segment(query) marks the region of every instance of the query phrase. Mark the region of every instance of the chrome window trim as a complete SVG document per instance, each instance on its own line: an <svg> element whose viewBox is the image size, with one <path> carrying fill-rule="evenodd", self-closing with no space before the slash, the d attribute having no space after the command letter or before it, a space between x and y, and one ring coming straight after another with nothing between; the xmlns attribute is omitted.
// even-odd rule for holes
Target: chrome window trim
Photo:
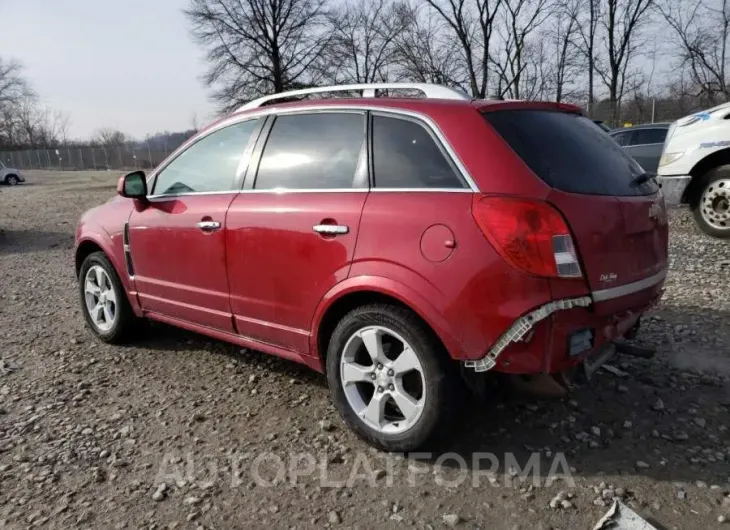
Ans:
<svg viewBox="0 0 730 530"><path fill-rule="evenodd" d="M387 192L428 192L451 193L467 193L471 194L475 192L471 189L467 188L397 188L390 187L384 188L379 188L375 187L369 191L378 193Z"/></svg>
<svg viewBox="0 0 730 530"><path fill-rule="evenodd" d="M147 200L151 202L161 202L167 200L175 199L179 197L194 196L226 195L238 194L240 190L227 190L223 191L216 191L194 192L171 194L151 195L147 196Z"/></svg>
<svg viewBox="0 0 730 530"><path fill-rule="evenodd" d="M313 188L300 189L292 188L285 189L248 189L224 191L198 192L183 193L163 195L152 195L147 197L148 201L155 202L189 196L208 195L253 194L261 194L265 193L274 194L317 193L366 193L370 192L383 193L465 193L470 194L474 192L470 189L464 188L376 188L371 189L365 188L327 188L323 189Z"/></svg>
<svg viewBox="0 0 730 530"><path fill-rule="evenodd" d="M668 271L666 268L658 273L638 281L616 287L591 292L594 302L601 302L617 298L635 293L651 287L664 280L667 275Z"/></svg>
<svg viewBox="0 0 730 530"><path fill-rule="evenodd" d="M167 164L162 165L149 175L147 180L148 184L173 160L193 143L218 130L236 123L271 115L275 115L322 112L360 112L373 111L409 117L418 120L434 134L458 171L469 187L462 189L431 189L427 191L472 192L480 192L479 188L435 121L425 114L420 112L366 103L358 101L358 105L313 105L305 107L289 108L280 108L275 106L259 108L242 114L234 114L209 129L201 136L193 136L169 155ZM219 193L229 193L227 192L195 192L175 195L180 196ZM421 191L420 189L412 190L406 188L400 189L392 189L380 188L385 191ZM374 191L374 189L361 189L355 191ZM327 190L321 189L312 191L322 192ZM158 195L147 198L157 198L163 196ZM167 195L163 197L173 197L173 195ZM289 191L304 191L293 189ZM248 192L255 190L242 190ZM263 192L272 190L259 190Z"/></svg>

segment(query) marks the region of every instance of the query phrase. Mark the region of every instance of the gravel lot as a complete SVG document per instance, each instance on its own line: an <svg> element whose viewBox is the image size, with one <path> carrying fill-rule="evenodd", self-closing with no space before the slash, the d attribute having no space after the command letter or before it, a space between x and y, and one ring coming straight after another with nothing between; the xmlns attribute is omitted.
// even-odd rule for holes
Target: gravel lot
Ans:
<svg viewBox="0 0 730 530"><path fill-rule="evenodd" d="M214 528L259 527L290 528L361 527L576 529L593 527L616 496L661 528L714 528L730 517L730 255L728 244L699 234L686 211L671 211L671 272L663 302L647 320L639 341L658 346L658 354L651 362L622 356L612 364L623 372L599 371L589 386L578 386L566 400L543 401L502 394L465 403L465 426L442 451L450 456L441 467L438 453L417 462L401 456L388 457L372 451L347 431L330 404L324 378L294 364L157 324L133 347L113 347L100 343L86 330L80 313L72 262L73 231L82 211L113 196L116 177L113 173L29 173L28 184L0 191L0 528ZM557 453L564 454L575 482L521 483L506 468L511 454L523 469L533 452L541 452L539 477L546 477ZM474 452L492 452L501 464L492 482L471 470ZM457 454L468 464L464 481ZM334 483L355 474L348 486ZM304 474L309 464L319 466L315 473Z"/></svg>

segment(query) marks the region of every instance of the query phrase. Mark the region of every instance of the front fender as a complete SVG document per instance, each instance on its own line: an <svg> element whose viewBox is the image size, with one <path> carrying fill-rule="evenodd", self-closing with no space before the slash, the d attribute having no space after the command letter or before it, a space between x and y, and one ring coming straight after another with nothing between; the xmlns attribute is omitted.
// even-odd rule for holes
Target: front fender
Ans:
<svg viewBox="0 0 730 530"><path fill-rule="evenodd" d="M452 357L457 358L464 358L464 350L462 344L453 334L450 327L431 301L416 290L401 282L389 278L369 275L362 275L349 278L337 284L321 300L314 314L310 339L310 351L316 356L322 359L324 352L318 352L319 336L319 331L322 320L333 304L347 295L359 292L374 292L392 297L405 305L415 312L427 323L440 339ZM434 296L433 300L438 300L444 296L432 287L429 294Z"/></svg>
<svg viewBox="0 0 730 530"><path fill-rule="evenodd" d="M109 234L101 227L97 225L91 225L85 223L78 228L74 253L75 260L79 250L86 243L91 243L99 247L105 254L112 264L123 286L125 293L134 312L137 316L141 316L142 312L137 300L136 291L133 279L128 276L124 262L124 254L123 239L121 231L116 234Z"/></svg>

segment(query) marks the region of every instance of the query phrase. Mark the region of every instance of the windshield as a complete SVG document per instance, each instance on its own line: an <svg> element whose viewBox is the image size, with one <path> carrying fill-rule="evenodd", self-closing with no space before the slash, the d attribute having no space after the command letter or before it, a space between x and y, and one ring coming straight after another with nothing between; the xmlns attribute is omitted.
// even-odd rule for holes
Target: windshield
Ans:
<svg viewBox="0 0 730 530"><path fill-rule="evenodd" d="M549 185L560 190L579 194L628 196L653 194L659 189L652 180L636 179L646 172L607 134L602 131L589 119L580 115L548 110L523 109L487 112L484 117L531 169L539 177Z"/></svg>

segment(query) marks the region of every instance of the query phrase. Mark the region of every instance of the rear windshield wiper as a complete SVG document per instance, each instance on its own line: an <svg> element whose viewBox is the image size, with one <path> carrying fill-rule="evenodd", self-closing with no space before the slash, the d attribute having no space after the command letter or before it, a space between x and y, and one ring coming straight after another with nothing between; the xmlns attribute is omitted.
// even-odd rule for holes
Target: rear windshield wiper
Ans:
<svg viewBox="0 0 730 530"><path fill-rule="evenodd" d="M631 181L631 185L636 186L640 186L651 180L653 180L657 177L655 173L644 172L636 177Z"/></svg>

